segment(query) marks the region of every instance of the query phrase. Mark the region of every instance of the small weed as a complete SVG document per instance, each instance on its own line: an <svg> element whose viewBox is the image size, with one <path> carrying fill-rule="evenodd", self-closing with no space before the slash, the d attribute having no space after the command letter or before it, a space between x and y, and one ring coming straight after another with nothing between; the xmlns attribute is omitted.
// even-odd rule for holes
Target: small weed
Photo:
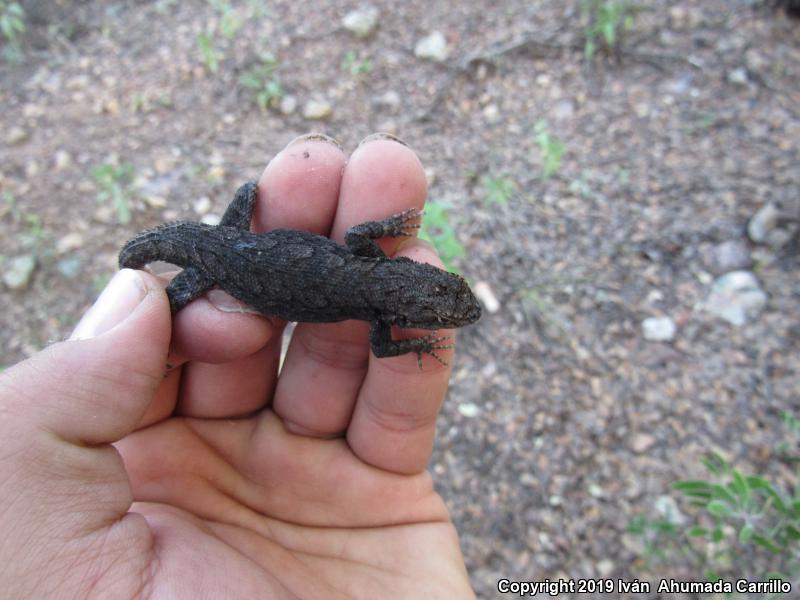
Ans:
<svg viewBox="0 0 800 600"><path fill-rule="evenodd" d="M216 73L219 67L219 63L223 56L222 52L215 48L212 34L204 31L197 35L196 40L200 54L201 60L207 71L211 73Z"/></svg>
<svg viewBox="0 0 800 600"><path fill-rule="evenodd" d="M453 266L453 261L464 256L466 252L464 247L458 240L449 210L454 206L450 203L438 201L434 202L430 201L425 206L425 218L419 231L419 237L433 244L439 253L445 268L450 271L459 272Z"/></svg>
<svg viewBox="0 0 800 600"><path fill-rule="evenodd" d="M480 182L483 189L483 198L486 205L506 205L513 195L517 186L512 179L500 176L485 175L480 178Z"/></svg>
<svg viewBox="0 0 800 600"><path fill-rule="evenodd" d="M678 518L652 518L640 515L631 522L628 531L643 540L647 560L674 563L680 562L709 581L734 579L746 576L750 580L768 581L775 578L795 583L800 572L800 485L789 491L780 488L763 476L744 474L718 454L713 453L702 461L709 475L702 479L677 481L673 486L695 508L693 520L682 515ZM800 420L785 412L783 422L791 441L777 447L778 454L788 454L789 447L795 447L800 436ZM780 598L780 594L761 596L765 598Z"/></svg>
<svg viewBox="0 0 800 600"><path fill-rule="evenodd" d="M274 57L270 55L264 55L260 65L246 72L241 75L239 81L242 86L255 91L257 104L263 110L268 108L277 106L284 93L280 78L275 74L278 64Z"/></svg>
<svg viewBox="0 0 800 600"><path fill-rule="evenodd" d="M119 222L125 224L130 222L131 218L130 201L128 195L128 189L135 173L134 167L130 165L117 165L110 163L106 163L93 168L92 174L100 190L97 195L98 202L111 202L116 212Z"/></svg>
<svg viewBox="0 0 800 600"><path fill-rule="evenodd" d="M23 56L19 40L20 36L26 31L25 17L25 13L20 3L16 2L9 2L6 0L0 0L0 30L8 43L3 49L3 53L4 57L8 62L17 63L21 61Z"/></svg>
<svg viewBox="0 0 800 600"><path fill-rule="evenodd" d="M593 194L590 183L590 173L586 171L583 171L578 179L571 181L569 187L572 192L585 199L591 198Z"/></svg>
<svg viewBox="0 0 800 600"><path fill-rule="evenodd" d="M224 52L216 45L215 37L218 31L226 40L232 39L241 28L244 20L236 13L229 0L206 0L219 15L219 21L215 28L209 31L203 31L197 35L196 41L202 62L208 72L213 74L218 71L220 62L224 59Z"/></svg>
<svg viewBox="0 0 800 600"><path fill-rule="evenodd" d="M591 59L600 46L608 52L612 52L617 49L623 32L632 29L633 25L634 6L627 0L583 0L582 7L582 13L586 23L584 52L586 57Z"/></svg>
<svg viewBox="0 0 800 600"><path fill-rule="evenodd" d="M372 62L368 59L360 59L355 51L350 50L346 52L341 61L341 68L356 77L361 77L367 75L372 69Z"/></svg>
<svg viewBox="0 0 800 600"><path fill-rule="evenodd" d="M35 213L21 209L17 200L10 192L4 191L2 195L3 201L3 207L0 211L0 216L9 215L14 223L16 223L22 230L17 239L21 246L27 249L38 250L45 236L45 231L43 227L41 217Z"/></svg>
<svg viewBox="0 0 800 600"><path fill-rule="evenodd" d="M539 120L535 125L534 131L535 135L535 140L540 150L543 162L542 167L542 175L544 179L548 178L560 168L563 155L565 151L565 145L552 135L551 135L544 120Z"/></svg>

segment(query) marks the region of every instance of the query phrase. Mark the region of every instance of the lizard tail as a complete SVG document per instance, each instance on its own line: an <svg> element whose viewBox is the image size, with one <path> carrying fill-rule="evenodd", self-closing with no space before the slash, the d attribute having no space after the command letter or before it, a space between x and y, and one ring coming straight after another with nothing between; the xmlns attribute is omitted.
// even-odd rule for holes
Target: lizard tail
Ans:
<svg viewBox="0 0 800 600"><path fill-rule="evenodd" d="M197 235L196 229L202 229L203 225L185 222L180 222L163 225L140 233L126 243L122 248L119 255L119 267L138 269L153 261L165 261L185 268L191 261L190 256L192 250L190 241Z"/></svg>

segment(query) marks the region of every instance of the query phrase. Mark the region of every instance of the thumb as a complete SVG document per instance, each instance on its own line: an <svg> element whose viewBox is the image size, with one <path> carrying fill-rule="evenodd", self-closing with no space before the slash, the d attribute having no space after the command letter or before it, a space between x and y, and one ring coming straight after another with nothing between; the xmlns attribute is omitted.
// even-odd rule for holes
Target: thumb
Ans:
<svg viewBox="0 0 800 600"><path fill-rule="evenodd" d="M124 269L116 275L78 325L70 340L53 345L0 375L0 422L13 419L16 430L34 428L48 431L65 440L79 444L95 445L117 441L134 429L144 414L156 388L163 378L170 337L170 319L167 299L156 279L142 272Z"/></svg>

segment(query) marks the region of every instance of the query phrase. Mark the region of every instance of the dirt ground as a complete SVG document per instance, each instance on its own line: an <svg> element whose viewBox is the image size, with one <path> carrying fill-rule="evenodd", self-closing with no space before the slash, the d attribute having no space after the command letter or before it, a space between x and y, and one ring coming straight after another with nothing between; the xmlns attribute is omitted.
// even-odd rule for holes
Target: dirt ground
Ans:
<svg viewBox="0 0 800 600"><path fill-rule="evenodd" d="M784 410L800 416L800 263L791 223L757 243L748 237L747 223L769 203L787 215L800 209L800 21L748 0L641 1L617 52L584 55L585 31L578 1L372 2L379 10L375 32L362 39L342 27L342 19L360 3L232 2L227 17L218 2L27 1L22 62L0 64L0 273L5 277L32 257L35 267L18 282L1 284L0 365L10 365L67 334L115 269L117 248L139 229L176 218L209 219L221 213L238 184L258 176L269 158L296 136L312 130L329 133L350 149L373 130L391 131L412 145L429 171L429 200L445 205L464 254L452 260L464 275L494 292L500 307L463 332L431 469L457 524L474 586L480 597L498 597L496 581L607 577L657 581L660 576L703 578L684 563L652 564L627 528L637 514L657 516L674 480L702 475L701 457L716 450L746 472L767 474L791 489L797 473L777 458L775 447L787 437L780 420ZM768 301L742 324L732 324L703 309L720 274L749 270ZM258 69L264 83L280 81L274 107L263 108L241 77ZM645 340L642 320L667 316L677 328L673 340ZM415 55L417 41L436 31L443 33L447 56L433 59ZM320 120L304 113L310 100L328 102L331 114Z"/></svg>

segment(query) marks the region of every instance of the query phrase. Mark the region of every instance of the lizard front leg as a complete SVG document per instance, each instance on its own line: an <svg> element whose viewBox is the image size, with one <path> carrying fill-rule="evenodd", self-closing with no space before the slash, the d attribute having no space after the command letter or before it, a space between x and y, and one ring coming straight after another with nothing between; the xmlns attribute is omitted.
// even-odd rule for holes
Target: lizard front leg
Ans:
<svg viewBox="0 0 800 600"><path fill-rule="evenodd" d="M377 320L370 323L370 342L372 351L375 356L380 358L397 356L411 352L416 352L419 368L422 369L421 354L425 353L429 354L446 367L448 363L436 354L436 350L453 348L454 344L442 345L438 344L451 338L447 336L437 336L435 331L429 335L421 337L397 340L393 340L391 336L391 326L387 321Z"/></svg>
<svg viewBox="0 0 800 600"><path fill-rule="evenodd" d="M423 213L419 209L411 208L379 221L369 221L350 227L345 234L345 243L354 255L366 257L385 257L384 253L374 241L384 237L411 236L414 229L419 229L420 225L408 223L421 217Z"/></svg>

